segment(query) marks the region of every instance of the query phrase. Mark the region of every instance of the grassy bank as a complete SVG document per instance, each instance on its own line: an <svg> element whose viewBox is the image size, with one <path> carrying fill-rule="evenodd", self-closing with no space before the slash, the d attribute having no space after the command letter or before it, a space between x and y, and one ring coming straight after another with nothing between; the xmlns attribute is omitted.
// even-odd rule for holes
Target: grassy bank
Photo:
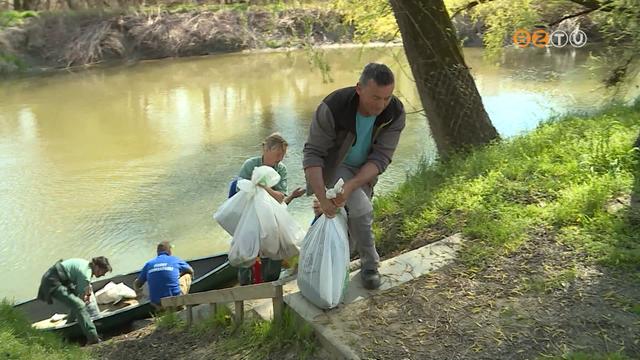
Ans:
<svg viewBox="0 0 640 360"><path fill-rule="evenodd" d="M0 356L4 359L67 359L72 360L89 358L78 346L64 342L56 335L35 330L30 325L21 313L17 311L6 301L0 302Z"/></svg>
<svg viewBox="0 0 640 360"><path fill-rule="evenodd" d="M637 196L640 191L640 155L631 148L640 131L640 103L630 107L612 107L594 115L565 117L546 122L533 131L444 162L423 166L395 192L376 199L376 233L380 252L386 256L426 244L459 231L467 238L460 263L378 295L376 307L364 301L351 313L360 314L363 348L372 349L371 357L401 358L408 347L419 358L447 358L458 349L471 349L492 359L523 352L527 354L545 354L544 358L573 359L633 359L639 350L631 335L637 334L640 306L638 292L640 261L640 211ZM36 332L5 302L0 309L0 354L8 354L6 358L46 358L75 359L83 356L103 359L144 358L160 353L173 357L245 359L265 357L291 359L319 356L310 330L295 323L289 313L281 325L249 319L239 329L233 326L229 312L220 312L208 320L189 329L174 314L158 318L153 326L109 340L86 353L48 334ZM393 326L410 335L388 339ZM371 320L387 316L389 328ZM389 346L378 346L387 339ZM622 345L610 342L622 339ZM558 348L549 348L556 340Z"/></svg>
<svg viewBox="0 0 640 360"><path fill-rule="evenodd" d="M82 349L75 344L65 342L57 335L36 330L31 327L22 314L17 311L7 302L3 301L0 305L0 358L5 359L66 359L70 360L95 359L146 359L152 354L163 354L169 357L196 356L193 358L262 359L269 354L272 358L297 359L312 358L317 349L311 327L297 323L293 315L287 309L281 323L268 322L250 317L239 328L233 324L231 311L224 307L216 314L190 328L173 312L155 318L153 324L130 336L126 335L108 340L100 345Z"/></svg>
<svg viewBox="0 0 640 360"><path fill-rule="evenodd" d="M638 191L640 171L632 146L640 130L640 104L630 107L613 107L595 115L585 116L570 116L546 122L530 133L498 143L464 157L455 157L447 162L423 166L395 192L376 200L375 208L378 219L376 230L380 251L386 255L434 241L456 232L461 232L471 240L463 253L465 263L472 268L484 267L495 256L508 255L541 232L549 233L559 242L586 253L592 260L621 269L640 269L640 221L637 204L630 206L632 189Z"/></svg>
<svg viewBox="0 0 640 360"><path fill-rule="evenodd" d="M162 353L165 358L224 359L304 359L315 358L317 348L311 328L296 321L292 313L286 310L281 323L269 322L254 318L249 312L242 325L238 327L232 320L233 314L225 307L221 307L217 313L189 328L175 313L169 313L156 318L155 324L125 338L114 338L90 350L92 357L99 359L145 359L149 357L151 348L155 354Z"/></svg>

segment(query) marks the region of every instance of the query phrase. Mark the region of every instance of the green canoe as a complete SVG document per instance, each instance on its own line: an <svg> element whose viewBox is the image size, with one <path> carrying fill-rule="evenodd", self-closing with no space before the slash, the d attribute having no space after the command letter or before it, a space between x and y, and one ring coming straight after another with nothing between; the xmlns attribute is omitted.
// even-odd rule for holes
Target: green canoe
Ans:
<svg viewBox="0 0 640 360"><path fill-rule="evenodd" d="M194 270L195 276L191 284L190 293L193 293L223 288L230 286L236 281L236 269L232 268L228 261L228 253L187 261ZM102 311L98 317L92 318L99 333L109 332L126 326L135 320L149 317L153 309L148 299L140 299L125 307L105 311L102 304L100 307ZM44 323L55 314L67 314L69 309L58 303L49 304L33 299L15 305L14 307L24 312L31 323ZM61 321L61 325L49 324L43 330L56 332L69 339L83 336L76 322L66 324L66 321ZM95 293L110 282L123 283L132 288L134 280L138 277L138 272L130 273L96 281L92 283L93 288Z"/></svg>

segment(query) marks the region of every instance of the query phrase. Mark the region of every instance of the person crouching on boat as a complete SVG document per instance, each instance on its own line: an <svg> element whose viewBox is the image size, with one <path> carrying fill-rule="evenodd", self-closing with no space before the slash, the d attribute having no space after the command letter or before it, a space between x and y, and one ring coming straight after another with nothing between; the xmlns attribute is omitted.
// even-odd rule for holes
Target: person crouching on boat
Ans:
<svg viewBox="0 0 640 360"><path fill-rule="evenodd" d="M60 260L55 264L43 275L38 292L38 299L52 305L54 299L70 309L70 313L66 323L77 321L87 340L87 344L94 344L101 341L97 333L96 328L90 316L87 308L93 292L91 285L92 276L99 278L112 271L109 261L105 256L94 257L90 262L84 259L75 259Z"/></svg>
<svg viewBox="0 0 640 360"><path fill-rule="evenodd" d="M152 305L158 310L162 309L161 302L162 297L167 297L188 294L191 284L194 271L184 260L172 255L172 250L173 246L169 241L164 241L157 245L157 257L146 262L134 283L135 292L140 292L146 281L149 285L149 298Z"/></svg>

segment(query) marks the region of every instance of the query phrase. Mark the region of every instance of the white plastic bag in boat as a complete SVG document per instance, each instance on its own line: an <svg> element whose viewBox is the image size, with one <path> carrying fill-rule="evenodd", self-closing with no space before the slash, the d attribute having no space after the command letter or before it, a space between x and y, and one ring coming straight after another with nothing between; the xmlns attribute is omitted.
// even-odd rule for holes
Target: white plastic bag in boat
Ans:
<svg viewBox="0 0 640 360"><path fill-rule="evenodd" d="M136 298L137 296L136 292L123 283L116 284L112 282L109 282L101 289L95 293L95 298L99 304L105 304L116 303L125 298Z"/></svg>
<svg viewBox="0 0 640 360"><path fill-rule="evenodd" d="M326 309L335 307L341 302L345 292L348 278L349 254L347 218L345 210L341 207L335 217L330 219L323 215L312 225L304 239L300 253L297 283L303 296L317 307ZM334 198L341 193L344 182L341 178L332 189L327 190L327 198Z"/></svg>

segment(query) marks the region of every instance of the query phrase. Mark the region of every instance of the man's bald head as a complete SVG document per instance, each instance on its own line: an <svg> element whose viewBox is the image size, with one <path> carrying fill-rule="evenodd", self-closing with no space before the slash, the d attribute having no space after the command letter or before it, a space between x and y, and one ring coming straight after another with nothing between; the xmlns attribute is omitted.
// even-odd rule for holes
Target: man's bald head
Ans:
<svg viewBox="0 0 640 360"><path fill-rule="evenodd" d="M163 241L157 245L157 253L160 254L161 252L165 252L169 255L171 255L173 246L169 241Z"/></svg>

